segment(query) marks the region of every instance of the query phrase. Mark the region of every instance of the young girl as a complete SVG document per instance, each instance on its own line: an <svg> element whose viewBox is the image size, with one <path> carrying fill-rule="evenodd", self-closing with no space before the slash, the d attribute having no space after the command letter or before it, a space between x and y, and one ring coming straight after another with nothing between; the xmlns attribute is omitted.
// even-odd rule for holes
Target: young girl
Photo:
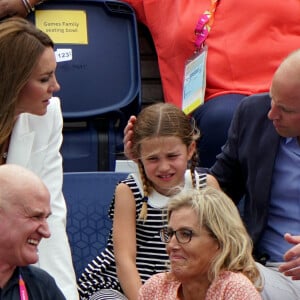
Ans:
<svg viewBox="0 0 300 300"><path fill-rule="evenodd" d="M134 125L132 143L132 153L137 159L139 174L131 174L117 186L114 198L110 208L109 215L113 220L113 227L108 240L107 248L89 264L79 280L79 289L82 299L125 299L136 300L138 296L138 291L142 284L154 274L165 271L168 258L165 247L160 238L160 229L166 225L166 207L170 196L174 195L184 188L201 188L210 185L218 187L218 183L211 175L199 174L195 171L197 160L196 141L199 137L199 132L192 121L176 106L164 103L160 103L145 108L139 115Z"/></svg>

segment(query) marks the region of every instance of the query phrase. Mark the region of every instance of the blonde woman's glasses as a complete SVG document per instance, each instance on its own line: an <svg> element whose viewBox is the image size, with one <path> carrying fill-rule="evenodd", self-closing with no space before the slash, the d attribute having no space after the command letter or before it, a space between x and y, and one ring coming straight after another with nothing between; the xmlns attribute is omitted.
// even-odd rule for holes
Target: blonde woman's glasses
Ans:
<svg viewBox="0 0 300 300"><path fill-rule="evenodd" d="M190 242L192 238L195 234L192 230L188 229L179 229L175 231L167 227L160 230L160 237L163 243L169 243L175 233L175 236L178 243L185 244Z"/></svg>

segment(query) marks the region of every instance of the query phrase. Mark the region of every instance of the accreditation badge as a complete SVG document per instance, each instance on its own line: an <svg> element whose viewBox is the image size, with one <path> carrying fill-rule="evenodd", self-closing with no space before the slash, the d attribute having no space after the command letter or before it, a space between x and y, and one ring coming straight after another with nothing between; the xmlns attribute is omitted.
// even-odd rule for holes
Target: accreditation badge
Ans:
<svg viewBox="0 0 300 300"><path fill-rule="evenodd" d="M183 91L182 102L182 109L187 115L194 111L198 107L204 103L205 90L206 86L206 70L207 50L207 46L205 45L190 59L186 62L184 73Z"/></svg>

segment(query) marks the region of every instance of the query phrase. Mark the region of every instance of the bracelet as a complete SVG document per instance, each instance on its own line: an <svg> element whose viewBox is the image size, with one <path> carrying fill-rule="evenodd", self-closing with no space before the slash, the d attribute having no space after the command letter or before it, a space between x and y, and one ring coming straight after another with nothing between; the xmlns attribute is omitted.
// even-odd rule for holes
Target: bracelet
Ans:
<svg viewBox="0 0 300 300"><path fill-rule="evenodd" d="M35 8L33 4L32 6L29 0L24 0L27 4L30 9L31 13L32 12L36 9Z"/></svg>
<svg viewBox="0 0 300 300"><path fill-rule="evenodd" d="M23 3L26 9L28 14L31 12L33 12L35 9L35 7L31 5L30 1L28 0L22 0Z"/></svg>
<svg viewBox="0 0 300 300"><path fill-rule="evenodd" d="M31 11L30 8L27 4L26 0L22 0L24 6L27 12L28 15Z"/></svg>

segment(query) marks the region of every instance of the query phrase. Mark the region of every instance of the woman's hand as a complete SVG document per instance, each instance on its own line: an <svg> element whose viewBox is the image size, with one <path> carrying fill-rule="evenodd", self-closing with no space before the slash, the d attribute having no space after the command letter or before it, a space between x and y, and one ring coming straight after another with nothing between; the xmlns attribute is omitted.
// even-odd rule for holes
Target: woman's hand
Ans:
<svg viewBox="0 0 300 300"><path fill-rule="evenodd" d="M133 154L132 151L132 145L133 131L134 123L136 122L136 118L135 116L131 116L129 119L127 124L124 130L124 137L123 141L124 145L124 152L127 158L135 161L136 159Z"/></svg>

